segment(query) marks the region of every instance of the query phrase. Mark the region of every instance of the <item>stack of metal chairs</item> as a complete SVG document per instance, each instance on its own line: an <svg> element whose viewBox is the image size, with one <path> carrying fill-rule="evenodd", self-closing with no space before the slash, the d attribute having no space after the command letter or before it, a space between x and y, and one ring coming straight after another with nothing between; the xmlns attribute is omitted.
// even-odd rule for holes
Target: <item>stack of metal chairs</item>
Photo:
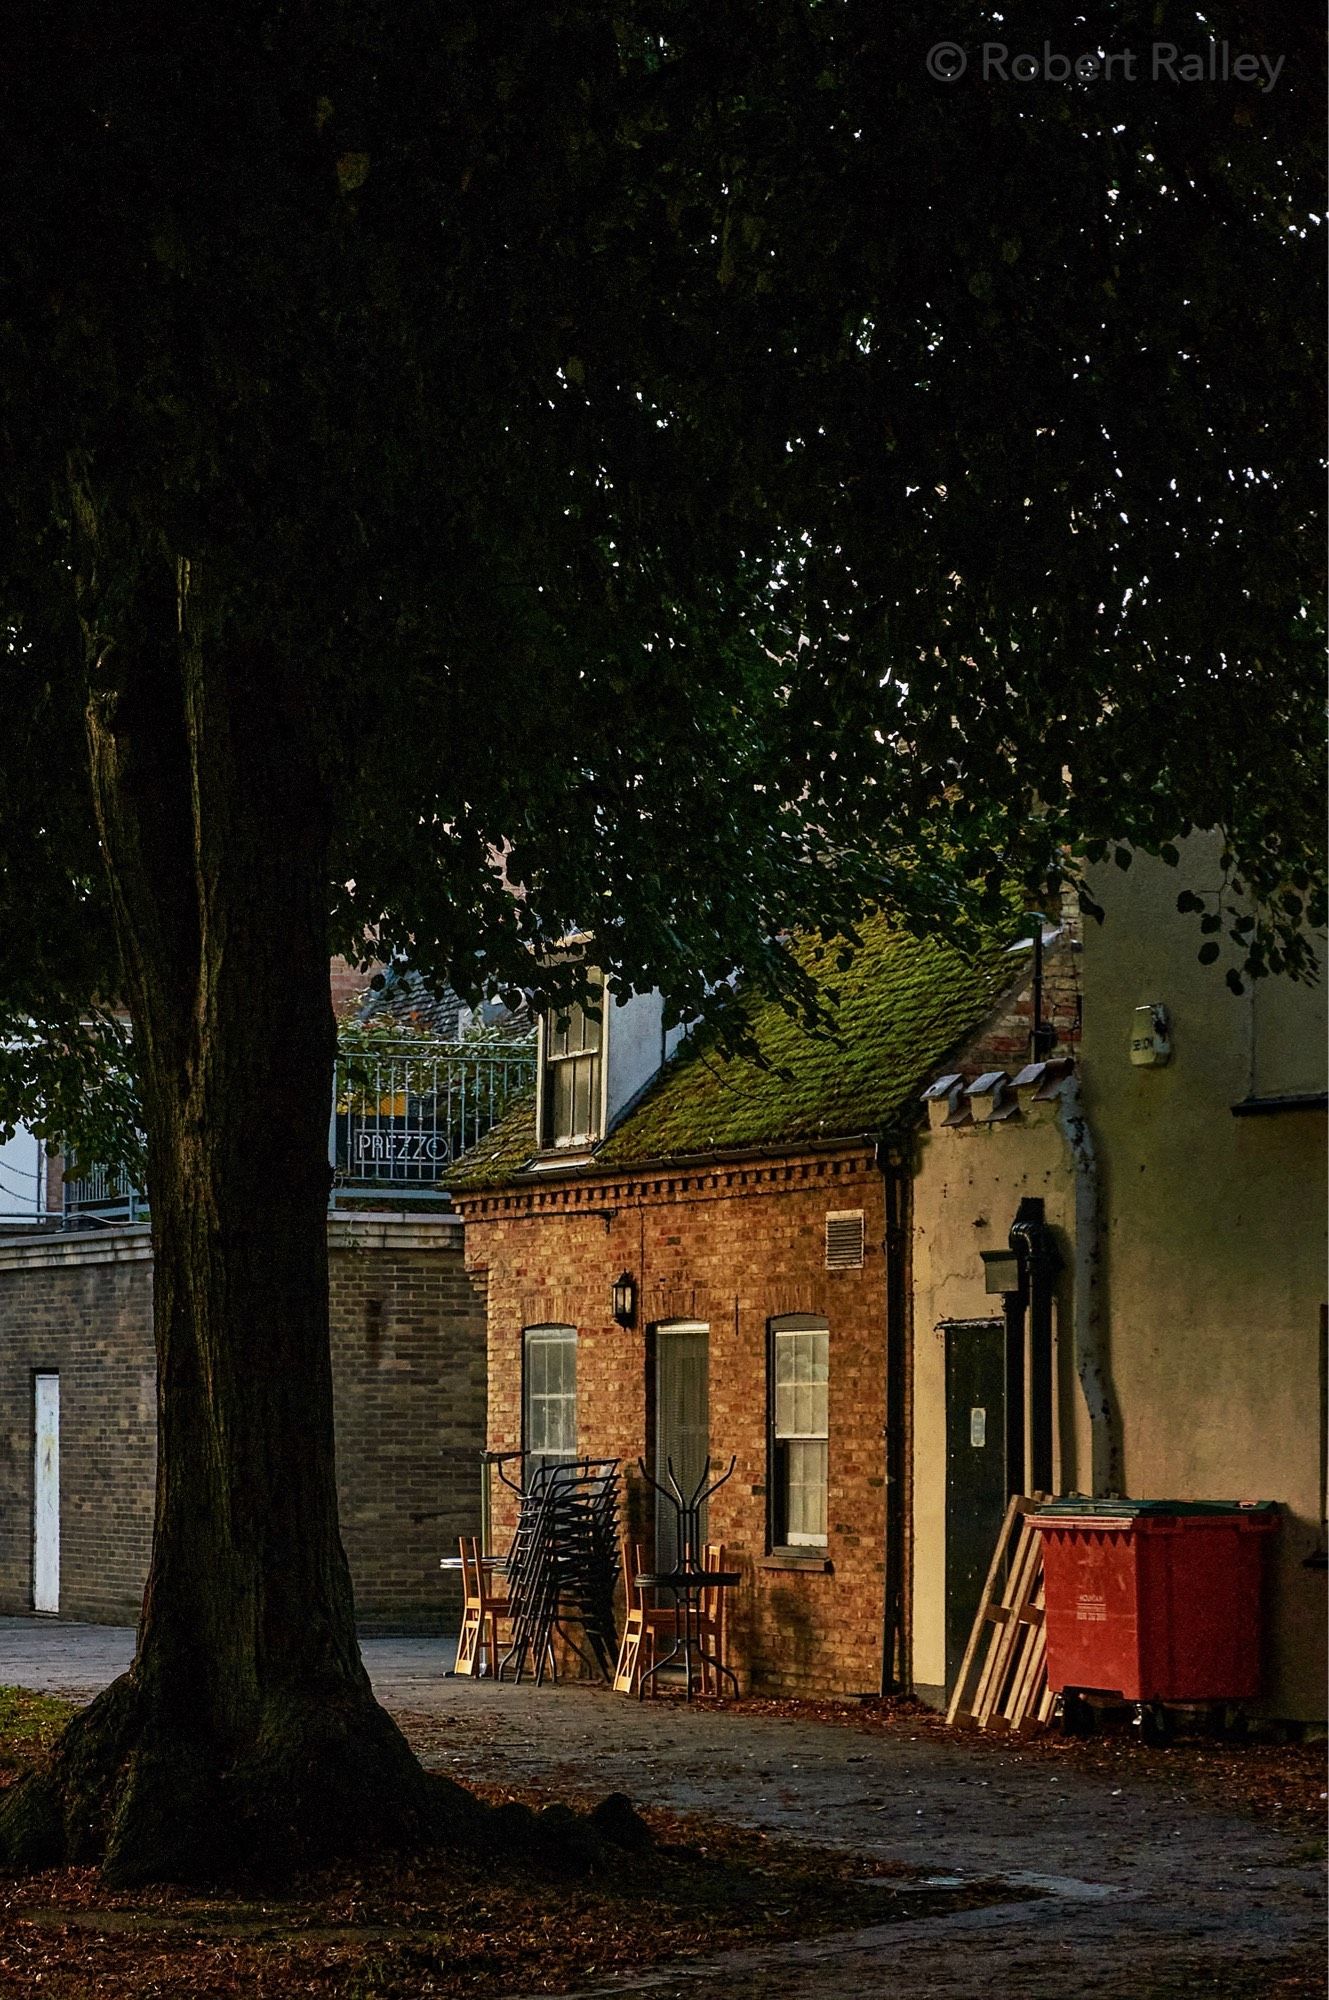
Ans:
<svg viewBox="0 0 1329 2000"><path fill-rule="evenodd" d="M533 1468L523 1490L518 1525L506 1565L511 1643L499 1666L499 1676L519 1681L529 1669L538 1683L557 1674L556 1637L560 1637L605 1681L612 1678L618 1645L613 1605L619 1567L619 1460L585 1460L539 1464Z"/></svg>

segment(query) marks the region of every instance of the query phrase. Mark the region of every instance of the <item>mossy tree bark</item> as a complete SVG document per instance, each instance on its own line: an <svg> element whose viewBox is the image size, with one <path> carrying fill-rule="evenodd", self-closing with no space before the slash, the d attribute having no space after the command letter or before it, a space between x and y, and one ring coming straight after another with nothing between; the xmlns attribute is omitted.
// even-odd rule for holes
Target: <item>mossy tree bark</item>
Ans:
<svg viewBox="0 0 1329 2000"><path fill-rule="evenodd" d="M88 733L93 788L135 1036L148 1141L158 1388L158 1465L152 1558L133 1667L67 1731L50 1770L21 1789L0 1820L0 1838L16 1861L101 1857L118 1881L264 1867L421 1835L465 1795L428 1779L371 1692L355 1639L351 1583L337 1521L326 1258L327 1142L335 1035L328 985L326 812L302 687L272 650L226 651L222 621L198 617L201 579L182 563L131 668L109 676L97 620L84 617L90 658Z"/></svg>

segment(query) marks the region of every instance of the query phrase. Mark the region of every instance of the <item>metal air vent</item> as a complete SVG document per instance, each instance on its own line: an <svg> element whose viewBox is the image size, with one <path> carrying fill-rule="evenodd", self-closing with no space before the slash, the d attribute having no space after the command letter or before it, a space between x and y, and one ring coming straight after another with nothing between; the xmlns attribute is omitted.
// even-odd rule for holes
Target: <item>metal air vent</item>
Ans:
<svg viewBox="0 0 1329 2000"><path fill-rule="evenodd" d="M825 1219L825 1263L827 1269L861 1268L864 1261L864 1211L829 1212Z"/></svg>

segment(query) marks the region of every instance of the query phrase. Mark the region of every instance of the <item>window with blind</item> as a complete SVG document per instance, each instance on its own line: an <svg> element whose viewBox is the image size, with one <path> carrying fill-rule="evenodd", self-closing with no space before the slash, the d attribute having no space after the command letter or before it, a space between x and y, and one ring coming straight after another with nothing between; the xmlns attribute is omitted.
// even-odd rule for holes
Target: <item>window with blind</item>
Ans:
<svg viewBox="0 0 1329 2000"><path fill-rule="evenodd" d="M526 1328L523 1337L523 1448L528 1455L527 1473L537 1464L569 1462L577 1455L577 1335L574 1327L566 1325L543 1325Z"/></svg>
<svg viewBox="0 0 1329 2000"><path fill-rule="evenodd" d="M542 1127L541 1142L545 1147L567 1147L586 1144L599 1137L604 990L602 976L594 972L587 975L595 990L586 1003L572 1002L547 1010L543 1023L543 1070L541 1082Z"/></svg>
<svg viewBox="0 0 1329 2000"><path fill-rule="evenodd" d="M810 1315L785 1315L770 1322L770 1456L771 1536L773 1548L818 1549L827 1545L829 1328L825 1319Z"/></svg>

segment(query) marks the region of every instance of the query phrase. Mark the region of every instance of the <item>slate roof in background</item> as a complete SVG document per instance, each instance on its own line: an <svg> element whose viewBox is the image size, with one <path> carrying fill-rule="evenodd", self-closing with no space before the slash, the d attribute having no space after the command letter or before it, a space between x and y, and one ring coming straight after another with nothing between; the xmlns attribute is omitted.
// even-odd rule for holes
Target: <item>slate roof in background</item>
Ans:
<svg viewBox="0 0 1329 2000"><path fill-rule="evenodd" d="M355 1016L360 1023L383 1027L400 1025L403 1034L418 1034L445 1041L459 1041L465 1024L472 1025L479 1010L470 1009L448 984L437 991L428 986L419 972L399 966L388 967L382 986L367 993ZM492 1006L486 1009L486 1024L493 1032L523 1039L532 1033L533 1021L524 1007L515 1012Z"/></svg>
<svg viewBox="0 0 1329 2000"><path fill-rule="evenodd" d="M384 975L384 985L368 992L357 1013L359 1022L379 1025L400 1024L404 1032L423 1033L445 1040L459 1039L464 1004L449 986L438 992L431 990L418 972L391 966Z"/></svg>
<svg viewBox="0 0 1329 2000"><path fill-rule="evenodd" d="M1022 975L1023 961L1001 944L987 944L972 958L935 940L920 940L892 930L882 918L862 924L863 945L845 972L836 971L834 947L816 962L816 938L796 939L794 953L824 989L839 991L834 1038L812 1035L772 1001L755 992L745 1002L749 1023L768 1068L746 1058L724 1059L705 1030L683 1045L580 1172L621 1171L700 1155L758 1150L891 1130L915 1119L918 1091L948 1055L971 1037ZM502 1184L520 1174L535 1152L534 1096L515 1106L488 1137L459 1161L447 1181L458 1193Z"/></svg>

